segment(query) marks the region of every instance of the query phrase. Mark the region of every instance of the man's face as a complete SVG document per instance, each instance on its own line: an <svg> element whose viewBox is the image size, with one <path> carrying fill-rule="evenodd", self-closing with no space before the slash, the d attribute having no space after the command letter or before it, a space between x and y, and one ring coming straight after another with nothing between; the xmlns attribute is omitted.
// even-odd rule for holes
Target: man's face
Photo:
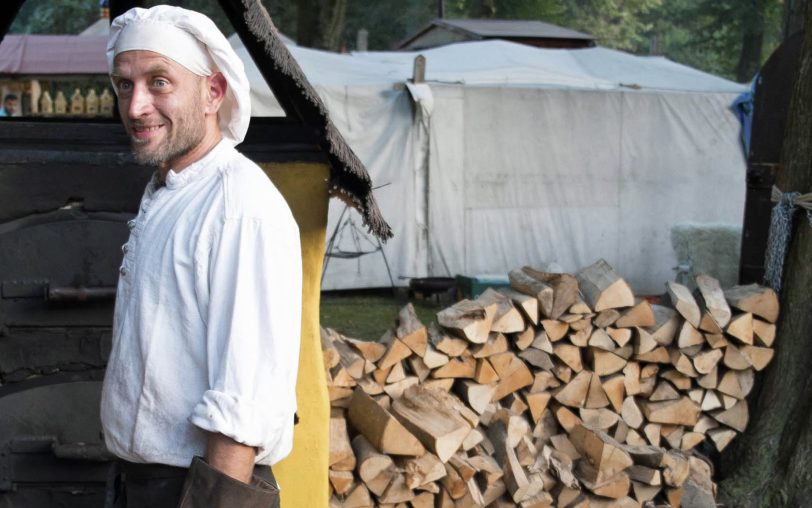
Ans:
<svg viewBox="0 0 812 508"><path fill-rule="evenodd" d="M139 50L123 52L116 56L111 77L119 99L119 109L123 124L130 138L134 155L139 164L171 168L174 162L191 151L203 140L205 132L204 97L204 78L199 77L177 63L157 53Z"/></svg>
<svg viewBox="0 0 812 508"><path fill-rule="evenodd" d="M15 114L17 110L18 106L18 99L8 99L4 101L4 108L8 115L11 116Z"/></svg>

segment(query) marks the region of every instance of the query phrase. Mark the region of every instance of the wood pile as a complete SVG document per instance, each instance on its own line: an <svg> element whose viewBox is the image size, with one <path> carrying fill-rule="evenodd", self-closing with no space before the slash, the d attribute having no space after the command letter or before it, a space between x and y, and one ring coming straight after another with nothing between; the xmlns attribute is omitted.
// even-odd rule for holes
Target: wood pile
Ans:
<svg viewBox="0 0 812 508"><path fill-rule="evenodd" d="M481 506L570 507L715 506L711 467L695 448L712 446L721 451L746 427L748 419L747 395L754 385L755 372L763 370L772 358L779 301L772 290L754 285L724 289L709 275L696 276L697 291L669 281L663 306L635 297L627 284L603 259L574 275L546 272L526 267L509 273L511 288L489 289L475 300L462 300L437 314L437 322L425 327L409 304L400 311L395 327L375 343L353 339L327 329L321 333L331 406L330 480L334 507L477 507Z"/></svg>

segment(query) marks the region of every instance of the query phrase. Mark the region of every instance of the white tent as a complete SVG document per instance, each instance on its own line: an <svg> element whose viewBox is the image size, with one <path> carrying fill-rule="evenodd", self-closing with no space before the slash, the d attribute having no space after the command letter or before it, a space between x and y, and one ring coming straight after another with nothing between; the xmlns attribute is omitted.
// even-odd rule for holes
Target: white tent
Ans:
<svg viewBox="0 0 812 508"><path fill-rule="evenodd" d="M383 247L395 282L405 284L399 277L452 276L459 274L503 274L519 265L556 261L569 272L604 257L641 293L660 293L677 263L670 241L671 227L683 222L741 224L745 192L745 163L738 138L740 126L728 106L746 87L658 57L638 57L608 49L546 50L500 41L455 44L421 52L427 59L426 85L408 85L417 52L334 54L293 46L289 48L324 100L336 125L367 167L378 190L374 193L396 236ZM372 236L359 234L360 217L348 211L337 224L344 205L333 200L327 235L339 230L336 249L346 256L331 258L322 288L333 289L388 286L387 268ZM244 49L237 50L248 65L255 116L277 116L283 114Z"/></svg>

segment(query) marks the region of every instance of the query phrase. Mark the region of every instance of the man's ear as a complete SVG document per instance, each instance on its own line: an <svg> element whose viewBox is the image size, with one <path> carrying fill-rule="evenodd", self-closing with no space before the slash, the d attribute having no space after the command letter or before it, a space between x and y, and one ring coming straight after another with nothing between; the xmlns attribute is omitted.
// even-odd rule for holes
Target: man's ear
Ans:
<svg viewBox="0 0 812 508"><path fill-rule="evenodd" d="M227 82L221 71L205 78L206 91L206 114L216 114L218 111L225 97L227 89Z"/></svg>

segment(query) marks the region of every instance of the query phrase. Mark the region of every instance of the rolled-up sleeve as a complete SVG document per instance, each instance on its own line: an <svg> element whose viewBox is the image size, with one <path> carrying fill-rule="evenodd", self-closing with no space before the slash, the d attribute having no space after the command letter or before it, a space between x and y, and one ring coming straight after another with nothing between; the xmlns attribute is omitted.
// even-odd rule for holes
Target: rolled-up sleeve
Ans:
<svg viewBox="0 0 812 508"><path fill-rule="evenodd" d="M190 416L191 423L204 430L223 434L241 443L259 448L258 456L271 456L274 462L289 454L292 444L293 415L296 409L295 390L299 353L301 309L301 257L298 231L291 217L282 221L254 218L226 219L219 235L212 242L208 267L207 360L209 386Z"/></svg>

